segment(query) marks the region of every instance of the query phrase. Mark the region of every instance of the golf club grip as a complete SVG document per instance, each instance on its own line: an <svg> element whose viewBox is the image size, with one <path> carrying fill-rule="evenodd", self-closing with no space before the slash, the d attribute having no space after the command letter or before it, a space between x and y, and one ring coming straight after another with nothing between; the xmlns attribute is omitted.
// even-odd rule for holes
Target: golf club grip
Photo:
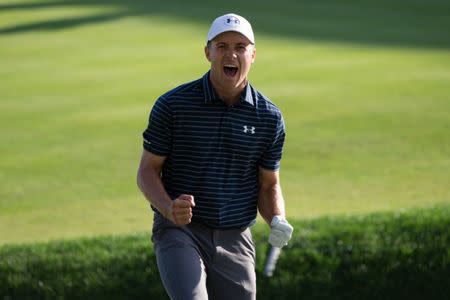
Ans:
<svg viewBox="0 0 450 300"><path fill-rule="evenodd" d="M267 277L271 277L276 267L277 261L281 252L281 248L276 247L269 244L268 252L267 253L266 260L263 272L263 275Z"/></svg>

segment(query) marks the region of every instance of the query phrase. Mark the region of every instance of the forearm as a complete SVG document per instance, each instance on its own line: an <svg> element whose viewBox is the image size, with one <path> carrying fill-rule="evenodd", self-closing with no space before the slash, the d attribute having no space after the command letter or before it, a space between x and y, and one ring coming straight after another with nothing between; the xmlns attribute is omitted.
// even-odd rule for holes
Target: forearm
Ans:
<svg viewBox="0 0 450 300"><path fill-rule="evenodd" d="M169 213L172 200L166 191L161 180L159 170L155 170L151 168L141 168L138 170L137 181L138 186L146 198L163 216L167 218Z"/></svg>
<svg viewBox="0 0 450 300"><path fill-rule="evenodd" d="M289 224L285 218L285 208L280 183L278 171L271 171L260 168L259 183L259 188L258 207L261 215L271 228L271 232L269 236L269 243L273 246L281 248L286 245L292 235L293 227ZM278 216L278 219L273 217Z"/></svg>
<svg viewBox="0 0 450 300"><path fill-rule="evenodd" d="M272 218L276 215L280 216L285 217L285 211L284 200L279 182L271 183L272 184L261 185L259 192L258 203L258 208L261 215L266 222L270 225Z"/></svg>

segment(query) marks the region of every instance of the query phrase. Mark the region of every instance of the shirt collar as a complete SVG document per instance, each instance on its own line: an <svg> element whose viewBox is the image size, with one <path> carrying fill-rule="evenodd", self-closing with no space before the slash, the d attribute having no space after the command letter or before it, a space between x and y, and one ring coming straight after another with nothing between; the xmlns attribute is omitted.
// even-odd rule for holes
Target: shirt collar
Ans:
<svg viewBox="0 0 450 300"><path fill-rule="evenodd" d="M210 71L208 71L202 78L204 94L205 103L213 103L222 102L222 101L218 96L214 89L210 80ZM251 85L248 83L243 91L240 96L240 103L244 103L245 102L251 105L256 107L256 100L254 96L255 94Z"/></svg>

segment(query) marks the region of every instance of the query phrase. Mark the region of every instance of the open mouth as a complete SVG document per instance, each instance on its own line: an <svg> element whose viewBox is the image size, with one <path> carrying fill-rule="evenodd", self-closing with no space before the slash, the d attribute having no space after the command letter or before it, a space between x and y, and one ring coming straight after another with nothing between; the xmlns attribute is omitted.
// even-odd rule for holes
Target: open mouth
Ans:
<svg viewBox="0 0 450 300"><path fill-rule="evenodd" d="M238 67L237 67L233 65L224 65L223 69L226 76L233 77L237 74L238 71Z"/></svg>

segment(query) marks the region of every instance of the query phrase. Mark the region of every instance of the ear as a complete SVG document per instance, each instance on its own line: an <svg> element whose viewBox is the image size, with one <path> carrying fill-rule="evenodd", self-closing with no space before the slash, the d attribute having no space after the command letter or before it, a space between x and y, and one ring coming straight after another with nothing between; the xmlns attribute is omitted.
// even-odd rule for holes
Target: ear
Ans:
<svg viewBox="0 0 450 300"><path fill-rule="evenodd" d="M256 58L256 48L257 47L253 46L252 55L252 61L251 61L253 64Z"/></svg>
<svg viewBox="0 0 450 300"><path fill-rule="evenodd" d="M210 50L208 46L205 46L204 50L205 54L205 56L209 62L211 62L210 55Z"/></svg>

